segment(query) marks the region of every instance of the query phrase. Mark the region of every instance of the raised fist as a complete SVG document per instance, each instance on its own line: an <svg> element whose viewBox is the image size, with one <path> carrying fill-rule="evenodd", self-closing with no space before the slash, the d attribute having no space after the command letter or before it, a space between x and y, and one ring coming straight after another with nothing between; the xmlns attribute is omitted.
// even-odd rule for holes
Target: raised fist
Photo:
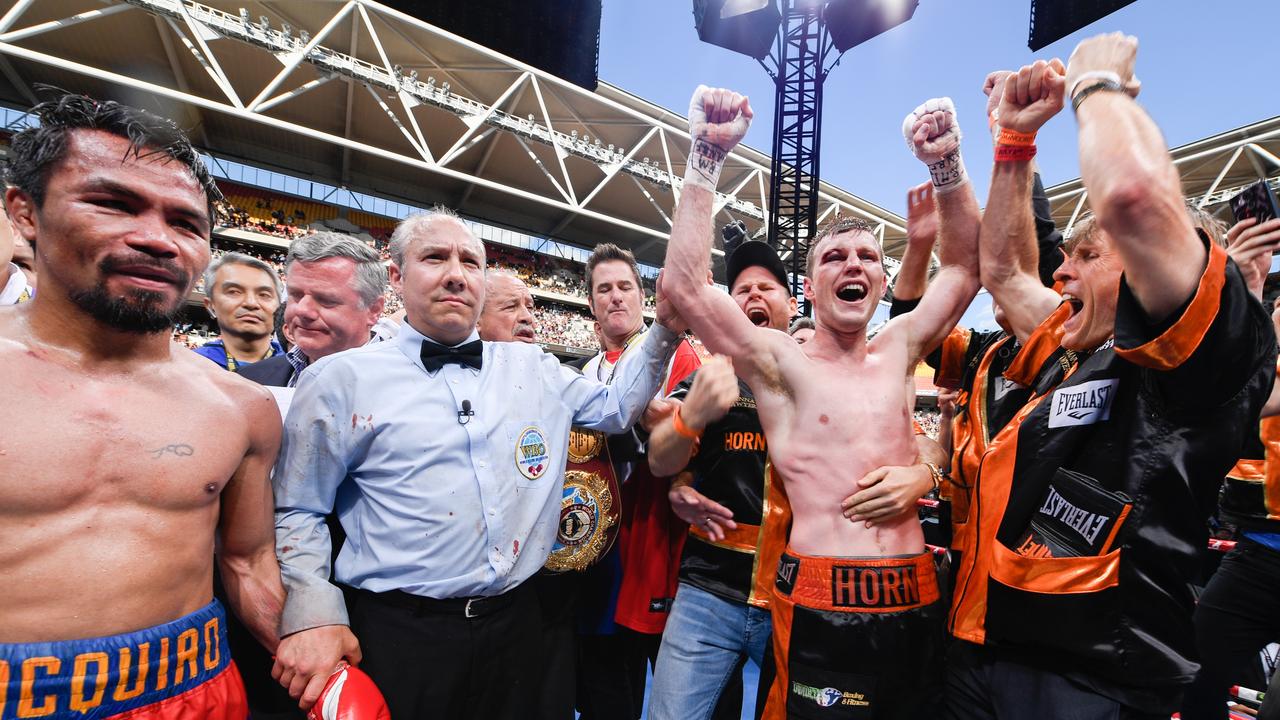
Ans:
<svg viewBox="0 0 1280 720"><path fill-rule="evenodd" d="M689 112L690 132L695 145L701 140L711 143L727 153L740 142L748 130L753 114L747 97L730 90L700 85L694 92L690 102Z"/></svg>
<svg viewBox="0 0 1280 720"><path fill-rule="evenodd" d="M1064 104L1065 68L1058 58L1048 61L1039 60L1008 76L1005 80L998 110L999 126L1022 133L1036 133L1046 122L1060 111Z"/></svg>
<svg viewBox="0 0 1280 720"><path fill-rule="evenodd" d="M1000 70L989 73L984 81L983 92L988 98L986 111L988 116L989 125L993 126L999 122L999 107L1006 81L1013 72L1006 70Z"/></svg>
<svg viewBox="0 0 1280 720"><path fill-rule="evenodd" d="M946 155L959 149L961 134L956 118L954 104L949 97L928 100L906 116L903 123L903 134L909 148L916 157L926 164L931 165L939 161Z"/></svg>
<svg viewBox="0 0 1280 720"><path fill-rule="evenodd" d="M952 99L944 97L929 100L919 106L905 118L902 127L904 137L911 152L928 167L933 185L938 193L948 193L964 185L969 180L959 153L961 136Z"/></svg>
<svg viewBox="0 0 1280 720"><path fill-rule="evenodd" d="M739 387L731 360L723 356L713 356L705 361L696 373L694 381L681 409L682 418L692 430L702 430L709 424L723 418L739 397Z"/></svg>
<svg viewBox="0 0 1280 720"><path fill-rule="evenodd" d="M1116 32L1088 38L1077 45L1068 62L1066 77L1066 87L1068 92L1073 94L1079 90L1077 86L1082 80L1091 77L1103 77L1114 73L1129 95L1136 97L1140 88L1140 83L1134 75L1138 41L1135 37Z"/></svg>

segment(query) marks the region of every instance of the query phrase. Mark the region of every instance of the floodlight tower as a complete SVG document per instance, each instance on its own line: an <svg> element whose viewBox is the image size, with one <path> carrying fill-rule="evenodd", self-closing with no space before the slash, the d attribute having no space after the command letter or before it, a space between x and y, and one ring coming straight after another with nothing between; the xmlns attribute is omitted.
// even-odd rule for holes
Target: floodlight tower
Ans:
<svg viewBox="0 0 1280 720"><path fill-rule="evenodd" d="M756 58L775 83L775 105L770 186L768 239L790 269L794 294L801 298L801 282L810 239L815 235L818 199L823 82L845 51L912 18L919 0L693 0L695 23L701 40Z"/></svg>

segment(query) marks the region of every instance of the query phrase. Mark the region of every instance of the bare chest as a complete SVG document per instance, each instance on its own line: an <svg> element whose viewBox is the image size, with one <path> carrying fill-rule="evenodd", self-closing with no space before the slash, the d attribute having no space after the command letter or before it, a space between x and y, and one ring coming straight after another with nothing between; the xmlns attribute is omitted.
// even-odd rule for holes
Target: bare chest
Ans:
<svg viewBox="0 0 1280 720"><path fill-rule="evenodd" d="M904 369L869 362L861 364L819 365L790 383L793 390L787 427L779 428L786 437L785 443L770 442L771 455L780 468L800 476L857 475L885 464L900 464L912 460L914 452Z"/></svg>
<svg viewBox="0 0 1280 720"><path fill-rule="evenodd" d="M0 368L16 368L22 390L7 396L6 426L0 437L0 514L21 514L53 512L78 505L108 506L117 504L164 510L195 509L216 503L221 490L237 468L246 450L245 433L234 414L216 402L204 402L186 386L143 381L99 380L42 362L7 362L0 358Z"/></svg>

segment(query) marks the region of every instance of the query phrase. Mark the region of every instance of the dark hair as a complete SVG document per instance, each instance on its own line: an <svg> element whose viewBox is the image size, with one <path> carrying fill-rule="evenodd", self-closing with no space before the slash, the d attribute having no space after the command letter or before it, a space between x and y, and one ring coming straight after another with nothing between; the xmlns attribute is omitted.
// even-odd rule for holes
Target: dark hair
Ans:
<svg viewBox="0 0 1280 720"><path fill-rule="evenodd" d="M806 259L806 276L812 277L814 268L817 251L822 241L828 237L850 231L864 231L874 236L875 232L871 225L866 221L859 218L847 217L838 217L821 228L809 245Z"/></svg>
<svg viewBox="0 0 1280 720"><path fill-rule="evenodd" d="M26 128L12 137L5 181L29 195L38 209L44 203L50 172L66 156L69 134L75 130L101 130L129 140L130 146L123 160L131 156L141 159L159 152L182 164L190 171L205 193L210 223L214 221L214 202L223 198L197 152L181 129L171 120L115 101L100 101L84 95L77 95L44 85L40 90L63 93L54 99L38 104L29 111L40 119L39 126Z"/></svg>
<svg viewBox="0 0 1280 720"><path fill-rule="evenodd" d="M636 260L633 253L612 243L603 243L596 246L586 264L586 281L589 298L591 297L594 289L593 276L594 269L601 263L613 261L620 261L626 263L630 268L635 278L637 291L643 296L643 290Z"/></svg>

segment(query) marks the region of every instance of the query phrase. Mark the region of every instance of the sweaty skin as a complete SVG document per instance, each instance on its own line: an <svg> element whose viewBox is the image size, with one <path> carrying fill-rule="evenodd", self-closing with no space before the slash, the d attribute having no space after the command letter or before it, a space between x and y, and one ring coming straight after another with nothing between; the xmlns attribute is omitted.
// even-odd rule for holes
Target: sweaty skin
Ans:
<svg viewBox="0 0 1280 720"><path fill-rule="evenodd" d="M0 311L0 373L15 390L7 396L9 419L0 441L0 643L66 640L113 635L167 623L210 603L215 546L232 606L262 643L274 651L283 592L275 552L269 471L279 445L280 418L267 391L224 371L169 340L169 330L131 333L97 320L70 299L72 293L98 285L112 297L153 297L156 306L177 307L209 259L209 229L204 193L186 168L158 153L139 158L126 155L128 141L100 130L75 130L71 135L66 158L51 169L44 205L38 211L28 195L11 187L6 198L18 232L40 239L37 260L43 288L33 302ZM106 257L127 263L108 273L99 266Z"/></svg>
<svg viewBox="0 0 1280 720"><path fill-rule="evenodd" d="M732 357L735 369L753 390L774 467L785 480L794 518L789 544L798 553L829 556L873 556L919 553L925 548L918 518L909 513L870 528L844 519L840 502L854 492L857 480L880 466L912 465L918 455L902 381L911 365L951 329L977 290L976 247L978 216L976 201L968 188L938 196L942 227L941 268L917 309L890 322L869 342L866 327L887 284L880 249L872 234L856 229L828 236L811 248L813 271L805 281L805 294L817 308L815 337L801 347L782 331L754 327L729 297L705 282L709 263L713 194L708 188L687 180L680 198L666 258L663 289L709 350ZM695 149L715 142L722 158L745 133L750 111L745 98L723 90L706 90L690 115ZM930 142L948 129L949 120L921 128L917 143ZM839 298L836 293L851 283L862 288L857 297Z"/></svg>

